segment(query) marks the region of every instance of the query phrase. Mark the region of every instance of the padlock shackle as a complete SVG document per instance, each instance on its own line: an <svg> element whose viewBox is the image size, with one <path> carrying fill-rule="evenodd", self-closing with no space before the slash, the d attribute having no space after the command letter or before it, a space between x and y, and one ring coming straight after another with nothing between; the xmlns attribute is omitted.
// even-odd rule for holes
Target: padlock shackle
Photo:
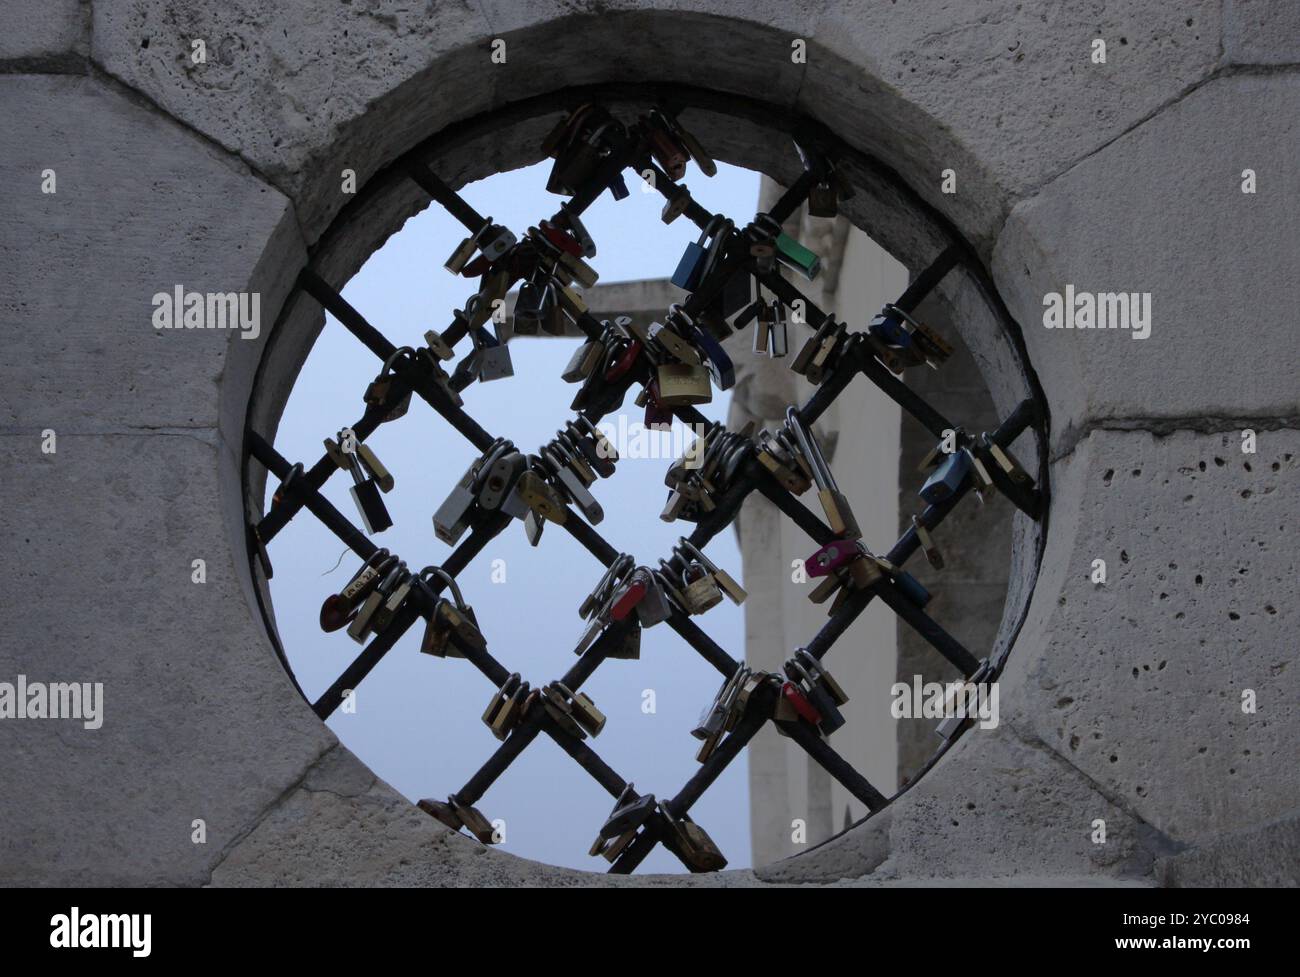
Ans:
<svg viewBox="0 0 1300 977"><path fill-rule="evenodd" d="M451 591L457 609L463 611L466 607L461 591L454 577L440 566L432 565L422 569L418 575L421 582L428 583L428 576L436 576L443 580Z"/></svg>

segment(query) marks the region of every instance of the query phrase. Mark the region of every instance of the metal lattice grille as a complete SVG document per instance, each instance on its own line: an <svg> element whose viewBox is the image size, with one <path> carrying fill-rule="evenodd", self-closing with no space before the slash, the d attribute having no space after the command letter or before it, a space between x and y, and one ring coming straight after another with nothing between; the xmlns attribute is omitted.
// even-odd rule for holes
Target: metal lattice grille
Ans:
<svg viewBox="0 0 1300 977"><path fill-rule="evenodd" d="M407 163L407 175L469 230L462 273L480 276L480 291L439 338L446 353L468 336L474 347L449 378L434 353L396 347L309 267L295 285L330 313L386 365L387 384L368 393L366 411L351 428L358 446L415 394L485 455L501 444L462 409L458 391L483 376L486 337L475 306L520 280L563 288L582 275L580 258L560 260L542 238L558 229L582 246L579 216L607 187L619 194L624 169L650 174L667 201L664 220L684 216L703 230L714 228L719 242L682 305L673 310L677 322L711 327L680 330L721 387L729 386L708 335L767 321L762 289L774 296L778 310L801 300L812 335L805 344L804 373L819 384L808 402L791 410L789 429L811 435L812 425L855 377L862 374L940 439L954 430L961 471L947 472L948 485L883 557L874 556L828 511L825 521L802 503L772 463L779 445L711 426L730 447L727 480L693 513L696 526L685 541L700 551L733 520L750 492L761 492L814 541L837 599L828 620L801 650L811 688L787 676L751 673L699 627L681 593L670 593L661 619L721 674L730 705L696 774L670 799L641 796L588 745L592 724L575 723L565 710L579 699L584 682L642 626L635 613L598 622L599 633L564 676L518 699L496 753L447 801L421 801L424 811L490 842L486 821L474 806L511 764L541 733L551 738L616 800L592 853L605 853L615 874L632 872L656 845L662 843L692 871L708 871L726 863L701 828L689 820L690 808L768 721L789 737L874 814L891 802L830 746L824 714L811 706L810 696L834 687L817 679L822 660L871 600L879 598L971 682L995 679L1002 662L979 659L925 612L925 590L902 568L967 492L998 489L1032 519L1040 516L1043 495L1007 452L1013 440L1041 419L1033 401L1025 400L994 432L970 437L895 376L944 344L910 314L948 272L968 258L956 243L943 251L865 331L851 332L812 303L769 259L781 225L802 203L833 210L835 193L851 194L825 153L801 145L806 170L771 209L740 230L704 209L671 176L688 156L709 167L703 148L666 113L643 115L633 125L581 123L588 106L571 114L547 147L557 161L550 188L570 195L558 214L521 241L491 225L423 163ZM418 619L498 688L498 710L522 684L472 633L445 621L456 607L441 595L455 577L514 518L502 510L470 505L466 536L435 572L399 575L386 618L353 662L312 705L319 718L328 718ZM308 470L287 460L251 429L247 434L248 453L282 482L269 511L251 527L252 548L270 577L266 545L305 507L369 565L384 554L320 492L333 472L359 463L333 447ZM648 344L621 342L623 370L590 373L575 404L591 424L621 407L632 386L648 390L650 405L690 425L710 425L690 404L660 405L655 358ZM537 472L566 509L560 525L607 569L629 561L568 504L574 500L539 457L530 454L524 470ZM609 343L620 326L601 321L570 300L564 313L593 343ZM738 283L757 298L728 324L715 313L725 291ZM968 726L968 722L950 726L928 769ZM528 510L530 541L537 545L542 518L537 505ZM785 440L804 463L817 451ZM687 558L676 553L660 570L674 573Z"/></svg>

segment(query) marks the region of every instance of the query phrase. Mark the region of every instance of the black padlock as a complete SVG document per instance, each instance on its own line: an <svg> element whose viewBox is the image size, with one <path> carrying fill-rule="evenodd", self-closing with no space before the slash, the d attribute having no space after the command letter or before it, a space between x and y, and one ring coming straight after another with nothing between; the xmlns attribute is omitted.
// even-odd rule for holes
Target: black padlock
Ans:
<svg viewBox="0 0 1300 977"><path fill-rule="evenodd" d="M384 531L393 525L393 521L383 502L377 479L366 475L354 451L347 453L349 469L355 483L350 490L363 522L366 532L371 535Z"/></svg>

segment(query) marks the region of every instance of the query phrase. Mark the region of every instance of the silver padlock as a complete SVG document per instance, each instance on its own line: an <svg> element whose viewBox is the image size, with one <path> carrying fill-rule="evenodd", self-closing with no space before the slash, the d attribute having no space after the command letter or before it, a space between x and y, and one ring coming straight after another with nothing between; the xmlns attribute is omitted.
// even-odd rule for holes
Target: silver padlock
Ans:
<svg viewBox="0 0 1300 977"><path fill-rule="evenodd" d="M803 425L796 408L789 407L786 416L786 424L797 442L801 452L811 468L812 477L819 490L819 497L831 529L836 535L849 539L861 538L861 532L846 497L841 492L814 436Z"/></svg>

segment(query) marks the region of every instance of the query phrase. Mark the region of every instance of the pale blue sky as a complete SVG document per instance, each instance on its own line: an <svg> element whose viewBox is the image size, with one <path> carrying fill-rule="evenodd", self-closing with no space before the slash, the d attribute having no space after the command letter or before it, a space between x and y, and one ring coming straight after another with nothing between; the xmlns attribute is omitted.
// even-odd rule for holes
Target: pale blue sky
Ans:
<svg viewBox="0 0 1300 977"><path fill-rule="evenodd" d="M377 774L411 799L446 796L459 788L499 744L479 718L493 689L468 662L420 655L418 627L403 638L358 689L356 715L335 714L328 725ZM576 609L603 569L559 527L549 526L538 549L528 547L521 522L514 522L458 577L497 659L537 687L567 671L582 624ZM719 686L720 676L664 624L644 632L641 661L608 661L584 687L609 720L592 747L640 791L671 797L698 768L690 729ZM505 851L553 863L603 872L608 863L585 854L613 801L580 767L544 735L532 745L477 805L489 819L506 819ZM410 219L344 288L343 295L395 344L420 345L426 328L444 329L473 287L441 267L465 231L437 205ZM350 555L330 574L344 546L306 513L293 521L271 545L277 573L270 585L285 651L308 698L319 696L362 648L344 634L325 635L316 626L320 602L349 579L358 562ZM385 499L396 525L375 538L416 568L443 561L452 550L433 536L431 515L475 456L475 450L417 398L406 416L377 430L368 442L395 475L396 487ZM361 415L363 391L380 364L331 317L290 396L275 444L284 457L310 465L322 454L322 440ZM576 339L521 339L510 344L516 376L466 390L466 409L488 430L530 451L551 438L566 417L576 387L558 379ZM669 277L696 228L683 218L668 227L658 219L663 198L632 183L630 197L617 203L606 193L583 217L600 250L593 262L604 282ZM607 513L598 529L614 546L653 566L692 524L661 522L666 460L628 459L592 488ZM519 233L557 209L559 198L544 191L548 162L472 184L462 192L476 208ZM735 762L692 812L736 867L749 866L748 788L744 758ZM710 181L692 165L686 179L701 204L741 221L753 216L758 196L759 174L722 165ZM719 643L738 657L743 654L743 610L725 601L698 621ZM708 547L709 556L739 579L742 567L733 532L727 530ZM338 472L324 490L337 507L359 524L346 476ZM641 871L680 871L677 861L660 849L645 862ZM708 417L725 421L728 396L715 391L714 402L701 408ZM647 716L641 709L644 689L654 689L658 712ZM506 561L506 583L490 582L493 560ZM642 412L627 398L628 423L640 422Z"/></svg>

